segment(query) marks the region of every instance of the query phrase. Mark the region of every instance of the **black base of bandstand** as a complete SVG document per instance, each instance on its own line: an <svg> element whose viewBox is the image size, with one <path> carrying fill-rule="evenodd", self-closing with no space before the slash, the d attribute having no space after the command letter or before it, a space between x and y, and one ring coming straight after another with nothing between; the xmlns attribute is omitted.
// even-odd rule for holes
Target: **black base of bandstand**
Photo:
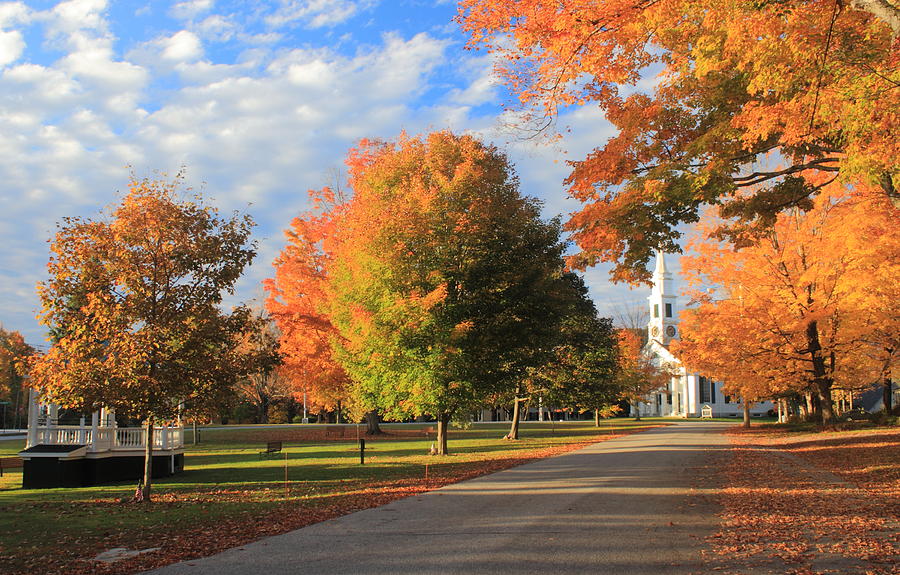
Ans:
<svg viewBox="0 0 900 575"><path fill-rule="evenodd" d="M83 487L125 481L138 481L143 476L144 464L144 455L113 455L85 456L77 458L45 456L27 458L28 454L23 451L23 489L34 489L68 487ZM184 453L165 453L153 456L152 469L153 478L167 477L184 470Z"/></svg>

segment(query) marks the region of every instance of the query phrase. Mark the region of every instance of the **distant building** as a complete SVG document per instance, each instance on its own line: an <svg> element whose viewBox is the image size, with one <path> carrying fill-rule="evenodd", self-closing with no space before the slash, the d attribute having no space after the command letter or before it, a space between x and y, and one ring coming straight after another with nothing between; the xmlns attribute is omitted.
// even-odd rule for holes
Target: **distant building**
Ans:
<svg viewBox="0 0 900 575"><path fill-rule="evenodd" d="M681 309L678 297L673 285L673 278L666 266L664 254L658 250L651 294L648 298L649 306L648 341L644 347L644 353L652 357L655 364L674 366L678 374L672 378L666 387L639 404L640 415L649 416L701 417L704 406L709 406L713 417L739 416L743 413L739 398L730 397L721 391L721 384L697 372L691 372L669 350L670 341L679 337L678 314ZM772 402L762 402L751 406L751 416L762 416L774 408Z"/></svg>

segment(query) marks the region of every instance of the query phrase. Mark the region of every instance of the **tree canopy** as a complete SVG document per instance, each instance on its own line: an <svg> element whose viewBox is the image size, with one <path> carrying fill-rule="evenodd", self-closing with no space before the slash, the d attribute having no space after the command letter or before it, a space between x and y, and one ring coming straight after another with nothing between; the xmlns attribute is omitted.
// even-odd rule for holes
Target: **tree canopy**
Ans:
<svg viewBox="0 0 900 575"><path fill-rule="evenodd" d="M344 208L344 196L328 188L310 193L314 208L295 218L285 233L288 243L273 263L275 276L263 282L267 293L266 307L280 330L280 348L284 356L285 366L293 375L291 380L297 393L307 393L308 400L318 408L331 409L349 398L350 377L333 355L332 340L341 338L328 315L328 278L332 246L335 239L335 226Z"/></svg>
<svg viewBox="0 0 900 575"><path fill-rule="evenodd" d="M647 264L655 248L679 252L680 224L697 222L705 205L718 205L730 221L717 232L741 244L772 224L780 210L793 206L810 209L812 197L829 187L849 185L876 188L900 204L897 125L900 114L900 43L900 8L880 0L833 0L738 2L703 0L622 1L460 0L459 21L471 36L470 47L487 47L498 55L498 71L519 100L525 121L553 120L562 106L598 105L619 132L573 165L567 184L571 194L585 204L567 223L582 251L571 259L576 266L590 266L600 261L615 262L614 280L648 281ZM653 74L652 88L643 89Z"/></svg>
<svg viewBox="0 0 900 575"><path fill-rule="evenodd" d="M46 400L87 413L105 406L146 423L147 455L141 497L149 497L153 423L176 418L181 412L199 414L213 411L227 396L246 366L235 349L251 318L248 308L239 307L228 313L221 309L223 294L229 293L256 251L249 239L252 222L248 215L223 218L198 195L189 200L181 199L178 177L174 181L134 180L120 203L94 219L64 218L51 244L48 279L38 286L42 307L40 321L52 330L54 343L47 353L36 358L30 367L31 383Z"/></svg>
<svg viewBox="0 0 900 575"><path fill-rule="evenodd" d="M541 393L548 402L572 407L576 409L594 411L596 420L601 412L607 412L619 400L622 389L617 378L620 358L616 334L611 319L598 317L596 309L581 278L570 272L566 276L573 284L574 301L562 320L553 350L553 357L537 370L537 382Z"/></svg>
<svg viewBox="0 0 900 575"><path fill-rule="evenodd" d="M283 349L321 372L322 364L309 363L316 357L347 376L349 395L358 412L373 410L398 419L428 414L438 418L438 451L446 454L446 430L451 417L467 414L489 396L513 395L518 384L551 358L560 323L575 296L572 282L563 276L563 245L559 221L542 222L539 203L519 194L517 178L502 153L472 137L439 132L420 137L402 136L394 142L364 141L348 155L350 196L327 189L315 194L317 205L292 223L288 246L276 262L276 277L267 284L271 295L269 307L289 341Z"/></svg>
<svg viewBox="0 0 900 575"><path fill-rule="evenodd" d="M796 210L778 216L773 228L756 244L736 251L716 241L710 224L691 246L695 255L683 258L682 265L695 285L717 285L716 295L703 291L694 295L701 305L682 314L681 340L675 347L687 365L724 380L726 389L751 401L810 391L818 397L823 423L832 423L832 388L860 389L886 376L895 362L900 319L895 302L900 296L897 280L900 242L894 209L883 195L856 193L817 196L809 213Z"/></svg>
<svg viewBox="0 0 900 575"><path fill-rule="evenodd" d="M4 415L7 419L2 423L5 425L10 423L14 429L20 428L27 403L27 394L23 386L23 372L24 364L35 351L31 346L26 343L23 337L19 332L6 330L0 325L0 400L10 403L3 410Z"/></svg>
<svg viewBox="0 0 900 575"><path fill-rule="evenodd" d="M543 343L558 325L560 312L555 302L564 297L562 245L558 222L542 222L537 201L520 196L518 182L503 154L469 136L440 132L421 138L401 137L396 143L364 142L349 156L350 182L354 195L339 228L330 280L334 296L330 313L345 342L342 358L358 392L379 403L376 407L397 418L430 413L439 419L439 453L446 453L446 425L454 415L476 407L487 394L509 388L546 357Z"/></svg>
<svg viewBox="0 0 900 575"><path fill-rule="evenodd" d="M616 334L618 363L614 378L614 382L619 390L619 398L629 403L634 411L635 418L640 420L640 411L639 404L647 400L648 396L665 388L672 377L678 375L677 367L657 360L644 349L644 340L636 329L620 328Z"/></svg>

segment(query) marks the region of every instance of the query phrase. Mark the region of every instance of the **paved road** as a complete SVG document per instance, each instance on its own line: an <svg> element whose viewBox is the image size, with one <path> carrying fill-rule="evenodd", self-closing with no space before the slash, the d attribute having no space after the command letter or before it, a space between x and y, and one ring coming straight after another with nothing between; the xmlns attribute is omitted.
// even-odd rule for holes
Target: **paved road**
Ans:
<svg viewBox="0 0 900 575"><path fill-rule="evenodd" d="M714 505L691 490L697 467L704 464L706 450L724 448L726 440L719 432L730 424L692 421L600 443L562 456L550 458L262 540L203 559L184 562L150 572L154 575L320 574L479 573L520 575L524 573L575 574L683 575L702 572L699 556L704 536L712 532L716 522Z"/></svg>

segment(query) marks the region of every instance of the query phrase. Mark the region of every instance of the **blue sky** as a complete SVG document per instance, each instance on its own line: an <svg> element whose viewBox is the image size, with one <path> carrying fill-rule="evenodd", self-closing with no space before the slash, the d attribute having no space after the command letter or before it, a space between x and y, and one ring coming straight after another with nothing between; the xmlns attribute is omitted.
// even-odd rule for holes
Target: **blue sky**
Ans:
<svg viewBox="0 0 900 575"><path fill-rule="evenodd" d="M581 108L563 113L558 124L573 128L554 146L521 140L503 129L506 94L493 77L490 55L464 50L465 39L452 20L456 12L455 2L414 0L140 1L70 0L66 2L0 2L0 246L0 324L21 331L33 345L43 342L44 331L34 318L39 306L34 285L44 277L49 241L56 223L66 216L89 216L115 201L133 171L139 176L176 172L185 165L189 185L200 186L220 209L247 211L255 218L260 249L256 262L239 283L235 302L262 298L260 281L271 274L271 261L283 245L282 232L293 216L306 209L307 191L331 182L347 151L361 137L395 138L402 129L414 134L437 128L473 133L506 149L518 169L523 193L543 199L547 217L578 209L562 188L567 159L578 159L613 133L598 109ZM608 314L631 301L643 302L647 292L608 284L606 268L589 270L585 276L600 311Z"/></svg>

